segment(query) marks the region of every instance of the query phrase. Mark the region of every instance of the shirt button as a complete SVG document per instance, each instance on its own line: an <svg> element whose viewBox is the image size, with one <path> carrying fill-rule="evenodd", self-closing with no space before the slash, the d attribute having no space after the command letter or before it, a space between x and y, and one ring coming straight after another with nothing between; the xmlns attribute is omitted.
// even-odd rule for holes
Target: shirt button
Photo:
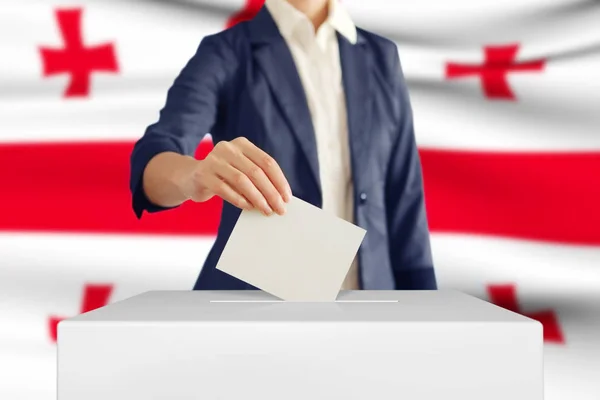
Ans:
<svg viewBox="0 0 600 400"><path fill-rule="evenodd" d="M360 200L360 204L365 204L367 200L367 194L365 192L361 192L363 193L360 193L359 200Z"/></svg>

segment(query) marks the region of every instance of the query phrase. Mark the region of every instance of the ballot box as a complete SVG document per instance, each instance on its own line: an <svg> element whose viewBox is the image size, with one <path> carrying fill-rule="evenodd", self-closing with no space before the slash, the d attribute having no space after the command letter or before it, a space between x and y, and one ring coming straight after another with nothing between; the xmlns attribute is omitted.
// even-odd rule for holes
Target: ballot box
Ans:
<svg viewBox="0 0 600 400"><path fill-rule="evenodd" d="M336 302L282 302L262 292L167 291L148 292L61 322L58 327L58 400L150 400L154 399L201 400L398 400L432 400L449 399L472 400L543 400L543 336L541 323L459 292L441 291L369 291L341 292Z"/></svg>

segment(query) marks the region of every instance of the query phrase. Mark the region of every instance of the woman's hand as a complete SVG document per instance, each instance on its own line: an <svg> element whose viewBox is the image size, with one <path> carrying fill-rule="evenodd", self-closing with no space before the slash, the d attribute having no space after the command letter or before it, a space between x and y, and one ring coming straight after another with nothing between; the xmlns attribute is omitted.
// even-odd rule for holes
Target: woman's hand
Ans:
<svg viewBox="0 0 600 400"><path fill-rule="evenodd" d="M216 195L228 202L242 209L259 209L263 214L269 215L275 212L282 215L285 211L285 202L289 202L292 196L291 189L280 167L272 157L251 143L248 139L241 137L228 142L224 141L218 142L206 158L197 163L191 178L185 191L188 198L198 202L203 202Z"/></svg>

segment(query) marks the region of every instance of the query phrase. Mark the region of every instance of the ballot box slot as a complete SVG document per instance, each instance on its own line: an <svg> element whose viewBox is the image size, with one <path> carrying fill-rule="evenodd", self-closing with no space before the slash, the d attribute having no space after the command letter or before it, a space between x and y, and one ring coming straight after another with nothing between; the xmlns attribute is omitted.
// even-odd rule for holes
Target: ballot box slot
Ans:
<svg viewBox="0 0 600 400"><path fill-rule="evenodd" d="M286 303L286 301L280 300L210 300L210 303ZM397 303L399 300L337 300L332 303ZM292 301L287 301L287 303L295 303Z"/></svg>

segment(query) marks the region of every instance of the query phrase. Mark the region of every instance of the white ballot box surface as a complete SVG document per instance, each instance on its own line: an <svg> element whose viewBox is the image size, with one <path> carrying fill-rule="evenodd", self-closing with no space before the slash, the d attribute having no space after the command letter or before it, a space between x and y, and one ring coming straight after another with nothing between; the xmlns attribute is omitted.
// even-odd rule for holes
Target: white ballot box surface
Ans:
<svg viewBox="0 0 600 400"><path fill-rule="evenodd" d="M149 400L153 399L204 400L390 400L394 399L427 400L451 399L470 400L543 400L543 336L541 323L459 292L441 291L371 291L341 292L337 302L282 302L260 291L226 292L196 291L148 292L61 322L58 328L58 400Z"/></svg>

